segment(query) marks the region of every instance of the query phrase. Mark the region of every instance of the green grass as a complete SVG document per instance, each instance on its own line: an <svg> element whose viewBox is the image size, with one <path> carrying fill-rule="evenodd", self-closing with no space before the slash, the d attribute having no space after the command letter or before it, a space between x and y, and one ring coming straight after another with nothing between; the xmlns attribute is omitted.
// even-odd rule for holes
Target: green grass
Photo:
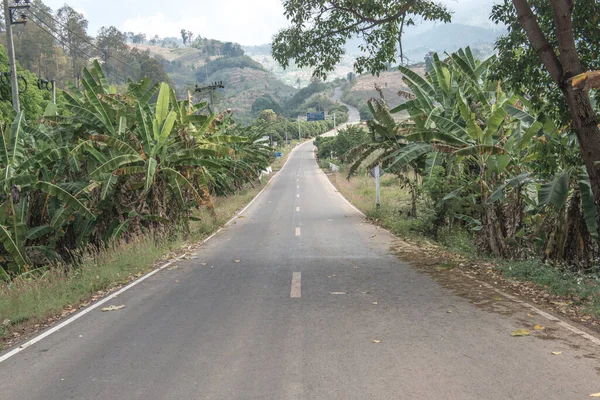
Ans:
<svg viewBox="0 0 600 400"><path fill-rule="evenodd" d="M504 276L509 279L513 279L521 281L529 281L544 287L551 294L564 297L569 298L577 305L583 305L583 311L596 316L600 316L600 278L597 271L591 271L583 273L566 270L554 265L549 265L537 260L509 261L497 261L496 264Z"/></svg>
<svg viewBox="0 0 600 400"><path fill-rule="evenodd" d="M195 243L210 235L234 216L237 211L245 206L267 184L268 176L263 182L239 191L235 194L227 197L218 197L213 199L216 216L213 218L208 210L203 208L195 214L201 220L192 222L189 236L186 241L180 236L172 237L168 239L146 236L127 243L116 244L102 251L82 251L78 267L54 268L27 279L18 279L8 284L0 284L0 349L2 349L2 337L8 337L13 333L45 322L62 314L63 310L75 307L90 300L92 296L122 285L152 270L160 260L171 252L180 250L186 243ZM280 169L294 146L282 148L283 157L272 164L274 171Z"/></svg>

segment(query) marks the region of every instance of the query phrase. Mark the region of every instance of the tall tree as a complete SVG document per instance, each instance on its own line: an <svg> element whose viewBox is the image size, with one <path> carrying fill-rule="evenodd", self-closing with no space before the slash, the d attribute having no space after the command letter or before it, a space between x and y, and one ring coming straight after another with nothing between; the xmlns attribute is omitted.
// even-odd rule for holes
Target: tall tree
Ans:
<svg viewBox="0 0 600 400"><path fill-rule="evenodd" d="M184 30L186 29L181 29L180 33L182 38L183 43L184 47L187 43L188 41L188 31Z"/></svg>
<svg viewBox="0 0 600 400"><path fill-rule="evenodd" d="M91 53L91 37L87 34L88 26L88 22L84 15L78 12L68 5L65 5L57 10L56 17L59 22L60 37L62 42L68 44L68 53L71 58L73 73L77 85L81 77L81 72L88 63L86 55Z"/></svg>
<svg viewBox="0 0 600 400"><path fill-rule="evenodd" d="M505 0L503 4L493 6L492 18L507 25L509 30L509 34L498 42L501 67L497 76L504 77L515 86L523 87L532 98L541 102L554 101L558 107L551 111L562 117L576 135L581 151L581 155L589 176L598 214L600 216L600 131L597 111L592 105L589 92L572 86L570 79L588 70L600 68L600 30L597 25L600 14L600 2L595 0ZM562 109L569 112L561 112L561 105L566 104Z"/></svg>
<svg viewBox="0 0 600 400"><path fill-rule="evenodd" d="M366 71L376 74L386 69L387 64L403 58L401 40L404 28L415 24L417 20L450 22L451 14L445 6L436 1L426 0L365 0L361 1L351 0L284 0L285 15L293 26L280 31L274 38L272 48L273 57L284 67L289 66L291 59L300 67L313 66L315 75L325 76L327 72L332 70L345 53L344 45L348 40L359 37L362 41L361 48L366 55L357 58L354 65L355 70L360 73Z"/></svg>
<svg viewBox="0 0 600 400"><path fill-rule="evenodd" d="M125 73L126 66L123 60L127 54L128 50L126 43L126 35L113 26L109 27L101 27L98 34L96 41L97 48L100 50L100 57L104 62L104 67L107 75L113 79L120 80L123 78L117 79L117 75L122 77L127 74Z"/></svg>

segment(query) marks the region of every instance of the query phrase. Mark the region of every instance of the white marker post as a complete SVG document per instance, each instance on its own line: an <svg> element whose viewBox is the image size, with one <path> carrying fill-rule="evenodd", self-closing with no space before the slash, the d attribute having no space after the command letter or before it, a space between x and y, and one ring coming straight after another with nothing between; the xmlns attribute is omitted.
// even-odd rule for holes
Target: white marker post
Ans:
<svg viewBox="0 0 600 400"><path fill-rule="evenodd" d="M376 165L374 170L375 174L376 192L376 208L380 208L380 166Z"/></svg>

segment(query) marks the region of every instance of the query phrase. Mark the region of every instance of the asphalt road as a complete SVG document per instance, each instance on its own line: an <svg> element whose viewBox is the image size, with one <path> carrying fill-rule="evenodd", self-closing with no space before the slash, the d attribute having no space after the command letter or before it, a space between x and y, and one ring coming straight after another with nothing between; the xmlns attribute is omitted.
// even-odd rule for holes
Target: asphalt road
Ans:
<svg viewBox="0 0 600 400"><path fill-rule="evenodd" d="M93 399L492 399L583 399L600 390L598 346L518 305L499 299L495 307L482 307L397 259L390 249L394 239L390 234L369 224L336 193L314 161L312 144L306 143L293 152L286 166L236 223L229 226L198 250L197 258L178 262L176 269L166 269L120 295L111 304L126 304L126 309L110 312L94 311L0 364L0 398L38 400ZM543 333L517 338L509 333L535 321L547 327ZM476 286L472 290L479 292L487 290Z"/></svg>

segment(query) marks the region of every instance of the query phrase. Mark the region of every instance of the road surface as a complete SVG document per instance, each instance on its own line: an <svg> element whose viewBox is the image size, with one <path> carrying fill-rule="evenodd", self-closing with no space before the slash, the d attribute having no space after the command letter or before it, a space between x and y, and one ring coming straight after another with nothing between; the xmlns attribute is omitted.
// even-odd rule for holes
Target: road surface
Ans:
<svg viewBox="0 0 600 400"><path fill-rule="evenodd" d="M369 224L338 195L314 162L312 143L306 143L293 152L286 166L263 193L238 220L201 247L196 258L177 262L177 268L163 270L122 294L109 304L125 304L127 308L110 312L93 311L0 364L0 398L36 400L95 399L427 399L583 399L600 390L598 347L564 328L533 314L531 310L499 300L497 307L482 308L397 259L390 249L394 237ZM535 322L545 325L547 331L527 337L512 338L509 332Z"/></svg>
<svg viewBox="0 0 600 400"><path fill-rule="evenodd" d="M349 109L349 116L348 123L355 123L360 121L360 115L358 109L353 106L349 104L341 102L341 98L343 93L341 88L337 86L334 90L334 95L333 93L332 100L335 101L339 101Z"/></svg>

